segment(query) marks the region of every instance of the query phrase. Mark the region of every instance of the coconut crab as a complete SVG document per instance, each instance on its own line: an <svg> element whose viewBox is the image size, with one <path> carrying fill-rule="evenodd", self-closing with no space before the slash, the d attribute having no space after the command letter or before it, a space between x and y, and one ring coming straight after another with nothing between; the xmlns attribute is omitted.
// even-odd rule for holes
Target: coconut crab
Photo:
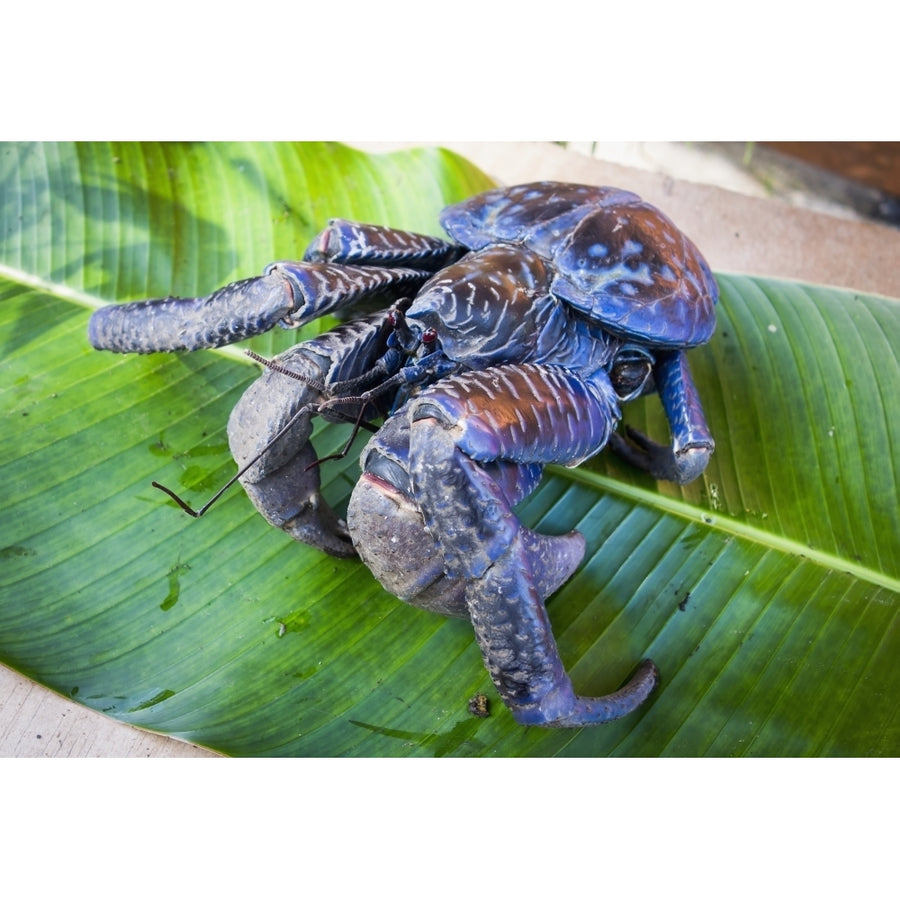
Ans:
<svg viewBox="0 0 900 900"><path fill-rule="evenodd" d="M574 728L611 721L637 708L651 693L660 677L652 661L644 659L627 685L605 697L578 697L560 659L544 602L576 570L586 546L579 532L547 537L522 526L512 509L537 486L545 464L578 465L607 446L656 478L686 483L702 473L714 448L684 351L709 339L715 327L716 282L698 249L664 214L632 193L614 188L541 182L486 192L442 211L441 223L451 240L333 219L298 262L272 263L261 276L230 284L205 298L152 300L112 305L93 313L88 338L96 349L142 353L218 347L278 326L297 327L320 316L387 305L382 311L363 313L269 361L230 415L227 432L239 479L261 515L296 539L338 556L359 556L385 588L407 602L444 614L469 618L496 689L519 724ZM319 496L319 462L310 440L313 417L356 423L375 432L361 455L362 476L351 494L345 523ZM671 444L662 446L639 432L615 433L622 403L656 389L670 424ZM199 514L164 487L190 514Z"/></svg>

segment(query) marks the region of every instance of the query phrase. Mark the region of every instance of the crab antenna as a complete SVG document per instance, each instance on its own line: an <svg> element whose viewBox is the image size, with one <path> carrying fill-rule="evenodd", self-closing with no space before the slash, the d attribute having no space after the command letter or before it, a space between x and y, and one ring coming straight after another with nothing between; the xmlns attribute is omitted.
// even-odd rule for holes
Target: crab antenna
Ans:
<svg viewBox="0 0 900 900"><path fill-rule="evenodd" d="M300 408L264 447L218 490L199 510L195 510L183 499L170 489L155 481L151 482L152 486L162 491L175 501L183 511L194 518L198 518L205 514L211 506L263 456L289 429L302 414L315 412L318 408L318 404L309 404Z"/></svg>
<svg viewBox="0 0 900 900"><path fill-rule="evenodd" d="M349 394L341 396L330 396L322 403L322 407L338 415L342 414L334 408L339 404L362 403L362 410L371 401L396 386L409 383L409 375L405 370L401 370L374 387L359 394ZM359 378L337 383L331 387L343 390L355 386L355 382L363 380Z"/></svg>
<svg viewBox="0 0 900 900"><path fill-rule="evenodd" d="M299 409L277 433L264 445L262 449L231 477L203 506L196 510L171 489L155 481L150 482L152 486L162 491L175 501L181 509L193 518L199 518L236 482L282 437L302 414L318 412L321 404L308 404ZM349 423L353 423L354 428L350 439L342 451L328 456L311 464L307 469L326 461L343 458L345 456L361 428L374 433L378 430L374 425L361 419L365 406L355 418L334 409L329 412Z"/></svg>
<svg viewBox="0 0 900 900"><path fill-rule="evenodd" d="M203 506L199 510L195 510L177 494L172 490L158 482L152 480L151 485L165 493L178 504L181 509L193 518L198 518L204 514L213 504L239 477L240 473L233 477Z"/></svg>
<svg viewBox="0 0 900 900"><path fill-rule="evenodd" d="M342 450L311 463L307 468L312 468L324 462L345 457L361 428L375 434L377 427L363 418L368 400L394 385L398 380L396 375L364 395L339 398L331 397L323 403L306 405L300 408L275 435L202 506L196 510L173 490L153 480L151 485L165 493L186 513L195 519L203 516L216 501L236 482L287 432L300 416L306 413L313 414L327 408L330 415L354 425L350 438ZM269 369L304 383L321 393L326 393L329 389L321 382L289 369L250 350L245 350L247 356ZM358 415L352 416L332 407L335 402L346 403L363 401ZM364 379L360 378L341 383L345 387Z"/></svg>
<svg viewBox="0 0 900 900"><path fill-rule="evenodd" d="M308 385L321 393L327 391L324 383L287 368L248 349L244 352L250 358L271 370L302 382Z"/></svg>
<svg viewBox="0 0 900 900"><path fill-rule="evenodd" d="M361 428L375 434L379 429L371 423L364 420L363 417L367 404L363 403L356 417L350 437L341 450L320 459L316 459L306 467L305 471L320 465L325 462L344 458L347 455ZM339 417L347 421L351 421L351 417L337 410L331 411Z"/></svg>

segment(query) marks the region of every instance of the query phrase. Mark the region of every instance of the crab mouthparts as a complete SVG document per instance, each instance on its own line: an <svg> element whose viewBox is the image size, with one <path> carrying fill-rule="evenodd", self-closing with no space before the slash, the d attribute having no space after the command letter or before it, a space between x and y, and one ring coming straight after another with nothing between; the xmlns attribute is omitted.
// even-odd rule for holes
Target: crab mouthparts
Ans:
<svg viewBox="0 0 900 900"><path fill-rule="evenodd" d="M415 321L411 323L399 309L392 309L388 316L388 320L393 330L392 341L406 356L428 355L436 349L437 333L433 327L424 327Z"/></svg>

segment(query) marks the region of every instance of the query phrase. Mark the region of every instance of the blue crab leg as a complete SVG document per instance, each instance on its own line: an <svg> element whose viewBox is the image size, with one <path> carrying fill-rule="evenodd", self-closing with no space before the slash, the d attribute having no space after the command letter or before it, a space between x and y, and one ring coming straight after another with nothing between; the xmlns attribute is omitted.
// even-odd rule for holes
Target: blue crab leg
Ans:
<svg viewBox="0 0 900 900"><path fill-rule="evenodd" d="M401 230L334 219L309 245L301 262L279 262L268 265L262 276L238 281L200 298L164 298L109 305L95 312L89 323L89 341L95 349L143 353L214 348L267 332L277 325L292 329L323 315L364 301L412 296L433 272L464 254L465 248L440 239Z"/></svg>
<svg viewBox="0 0 900 900"><path fill-rule="evenodd" d="M610 436L610 447L620 456L636 467L646 471L655 478L686 484L698 477L705 469L715 444L706 422L699 396L691 375L685 353L680 351L659 354L653 373L659 395L669 423L672 437L672 446L658 444L639 431L631 428L626 429L630 442L618 435Z"/></svg>
<svg viewBox="0 0 900 900"><path fill-rule="evenodd" d="M437 536L448 576L466 579L465 599L484 661L501 696L519 723L570 728L610 721L628 713L643 703L658 682L658 672L652 661L644 661L626 687L606 697L577 697L560 657L534 573L555 565L555 539L534 534L519 523L505 494L484 464L503 458L520 463L559 463L575 465L602 449L619 415L613 389L602 372L588 382L570 371L547 365L502 366L449 378L410 402L410 472L413 490L429 530Z"/></svg>
<svg viewBox="0 0 900 900"><path fill-rule="evenodd" d="M337 262L356 265L399 266L425 271L434 272L461 257L467 250L463 246L425 235L381 226L364 224L343 219L331 219L327 228L316 237L305 252L304 260L314 262Z"/></svg>
<svg viewBox="0 0 900 900"><path fill-rule="evenodd" d="M117 352L145 353L213 348L226 345L270 330L277 325L294 328L321 316L366 301L413 295L430 273L412 269L357 266L309 262L280 262L269 265L262 276L235 282L202 298L167 298L108 305L94 312L89 322L88 335L92 347Z"/></svg>

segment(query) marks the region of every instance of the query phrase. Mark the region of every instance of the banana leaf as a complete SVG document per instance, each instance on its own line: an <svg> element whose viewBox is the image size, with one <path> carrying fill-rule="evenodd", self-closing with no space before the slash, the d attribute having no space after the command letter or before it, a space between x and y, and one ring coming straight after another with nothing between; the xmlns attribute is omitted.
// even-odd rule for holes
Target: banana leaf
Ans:
<svg viewBox="0 0 900 900"><path fill-rule="evenodd" d="M494 692L468 624L408 607L383 591L360 562L326 557L268 526L235 487L203 519L191 520L149 484L157 479L201 503L235 471L224 436L228 413L259 371L234 349L131 357L95 352L85 340L89 311L106 302L167 295L199 296L279 259L296 258L329 217L340 216L437 234L440 207L490 186L490 179L455 154L434 149L371 156L335 144L0 144L0 394L7 438L0 449L0 661L78 702L129 723L239 756L720 756L895 755L900 749L898 602L900 598L900 305L895 300L825 287L722 274L717 334L689 357L718 448L704 477L683 488L654 481L607 453L577 469L554 469L518 511L528 526L552 533L581 529L589 545L583 565L547 604L561 653L579 693L602 694L618 688L641 657L652 656L662 670L662 685L639 712L603 727L559 731L517 726ZM323 467L324 494L335 505L345 504L358 473L358 443L344 459ZM625 422L664 441L667 427L655 397L627 406ZM256 337L250 346L266 356L334 323L325 320L301 332ZM320 456L342 448L348 429L325 424L314 437ZM467 701L480 692L488 697L490 716L472 716Z"/></svg>

